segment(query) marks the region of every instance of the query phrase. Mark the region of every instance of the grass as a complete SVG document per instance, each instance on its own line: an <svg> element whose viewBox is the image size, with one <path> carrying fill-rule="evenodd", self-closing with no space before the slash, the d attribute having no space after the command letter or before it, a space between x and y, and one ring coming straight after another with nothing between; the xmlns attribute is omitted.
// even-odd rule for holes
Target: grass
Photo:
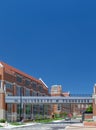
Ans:
<svg viewBox="0 0 96 130"><path fill-rule="evenodd" d="M88 119L84 121L90 122L94 122L95 121L91 119Z"/></svg>
<svg viewBox="0 0 96 130"><path fill-rule="evenodd" d="M43 123L47 123L57 120L61 120L63 118L55 118L53 119L38 119L34 121L36 122Z"/></svg>
<svg viewBox="0 0 96 130"><path fill-rule="evenodd" d="M35 122L40 123L47 123L57 120L62 120L64 118L56 118L52 119L36 119ZM17 126L22 125L24 125L24 123L20 122L12 122L9 124ZM30 123L34 121L27 121L27 122L31 122ZM25 123L26 123L26 122L25 122Z"/></svg>
<svg viewBox="0 0 96 130"><path fill-rule="evenodd" d="M20 125L24 125L24 123L18 122L12 122L9 124L17 126Z"/></svg>

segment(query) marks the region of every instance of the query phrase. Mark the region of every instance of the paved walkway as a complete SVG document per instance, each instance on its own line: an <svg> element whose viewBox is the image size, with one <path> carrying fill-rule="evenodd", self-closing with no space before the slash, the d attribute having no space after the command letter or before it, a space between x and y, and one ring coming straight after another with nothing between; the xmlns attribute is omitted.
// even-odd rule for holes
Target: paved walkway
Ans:
<svg viewBox="0 0 96 130"><path fill-rule="evenodd" d="M12 125L8 123L6 123L2 125L4 129L5 128L9 128L7 129L11 128L9 129L14 128L25 127L35 125L36 124L40 124L38 123L34 123L36 122L32 123L26 123L23 125L19 125L15 126L17 125Z"/></svg>
<svg viewBox="0 0 96 130"><path fill-rule="evenodd" d="M67 125L66 130L96 130L96 127L91 127L80 125L74 125L76 124L68 126Z"/></svg>
<svg viewBox="0 0 96 130"><path fill-rule="evenodd" d="M76 124L68 124L70 125L66 124L69 126L66 126L65 130L96 130L96 127L87 127L83 126L83 123L80 123ZM38 125L41 124L41 123L32 122L34 123L27 123L23 125L15 126L11 125L6 123L7 124L4 124L3 128L9 128L7 129L18 128L16 127L20 128L25 127L26 128L28 126L33 126L31 125L35 126L37 123ZM55 122L59 125L59 124L58 124L59 120L57 121L53 121ZM62 124L60 124L60 125L61 125ZM64 128L63 127L63 129L64 129Z"/></svg>

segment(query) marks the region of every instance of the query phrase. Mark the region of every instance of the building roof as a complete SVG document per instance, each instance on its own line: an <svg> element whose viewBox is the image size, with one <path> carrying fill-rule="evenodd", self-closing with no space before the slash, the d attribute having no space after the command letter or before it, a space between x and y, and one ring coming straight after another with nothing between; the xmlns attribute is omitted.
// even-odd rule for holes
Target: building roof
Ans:
<svg viewBox="0 0 96 130"><path fill-rule="evenodd" d="M35 81L40 84L43 84L47 89L47 85L45 85L45 83L40 80L37 79L19 70L1 61L0 62L0 66L4 67L5 71L7 71L13 74L14 74L14 72L23 76L30 79L31 80Z"/></svg>

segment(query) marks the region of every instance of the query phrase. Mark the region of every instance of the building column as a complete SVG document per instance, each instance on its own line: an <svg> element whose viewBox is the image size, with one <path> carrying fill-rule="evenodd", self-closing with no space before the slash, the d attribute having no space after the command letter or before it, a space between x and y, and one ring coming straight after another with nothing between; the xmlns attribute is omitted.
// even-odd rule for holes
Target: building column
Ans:
<svg viewBox="0 0 96 130"><path fill-rule="evenodd" d="M5 93L1 88L0 91L0 119L5 119Z"/></svg>
<svg viewBox="0 0 96 130"><path fill-rule="evenodd" d="M96 122L96 85L95 83L94 87L93 100L93 120L95 120Z"/></svg>
<svg viewBox="0 0 96 130"><path fill-rule="evenodd" d="M12 106L12 121L17 121L17 104L14 103ZM14 81L13 86L13 96L16 96L16 83Z"/></svg>

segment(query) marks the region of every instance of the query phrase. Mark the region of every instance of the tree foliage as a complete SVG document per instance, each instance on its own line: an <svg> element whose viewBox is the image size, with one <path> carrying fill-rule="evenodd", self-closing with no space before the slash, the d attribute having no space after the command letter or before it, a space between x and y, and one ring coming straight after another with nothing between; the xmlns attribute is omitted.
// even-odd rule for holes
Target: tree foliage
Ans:
<svg viewBox="0 0 96 130"><path fill-rule="evenodd" d="M91 113L93 112L93 108L91 104L87 109L86 112Z"/></svg>

